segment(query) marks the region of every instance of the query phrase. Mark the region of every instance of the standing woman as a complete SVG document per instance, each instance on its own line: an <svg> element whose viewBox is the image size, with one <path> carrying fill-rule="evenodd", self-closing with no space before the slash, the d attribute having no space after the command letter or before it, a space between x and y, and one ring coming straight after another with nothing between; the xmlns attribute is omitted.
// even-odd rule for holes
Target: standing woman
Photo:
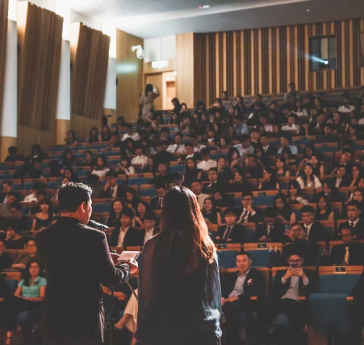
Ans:
<svg viewBox="0 0 364 345"><path fill-rule="evenodd" d="M144 248L139 275L139 291L138 328L134 337L142 344L155 345L182 345L186 344L213 345L220 344L221 331L219 323L221 311L221 294L218 265L215 247L208 234L208 230L195 196L190 190L184 187L174 186L168 191L163 200L161 219L161 232L149 240Z"/></svg>
<svg viewBox="0 0 364 345"><path fill-rule="evenodd" d="M145 92L141 95L139 103L142 108L142 117L145 117L148 113L148 111L153 111L154 107L153 103L154 99L158 97L160 94L159 90L156 88L151 84L147 84L145 90Z"/></svg>

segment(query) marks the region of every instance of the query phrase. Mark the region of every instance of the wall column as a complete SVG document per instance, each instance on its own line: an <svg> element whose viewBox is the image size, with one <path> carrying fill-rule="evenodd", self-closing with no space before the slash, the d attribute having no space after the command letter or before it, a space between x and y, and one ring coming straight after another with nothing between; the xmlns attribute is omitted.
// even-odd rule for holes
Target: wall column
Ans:
<svg viewBox="0 0 364 345"><path fill-rule="evenodd" d="M0 148L1 162L5 159L8 154L7 150L9 146L17 146L17 23L12 20L8 20L7 44L6 49L5 75L4 82L5 83L2 116L0 139Z"/></svg>
<svg viewBox="0 0 364 345"><path fill-rule="evenodd" d="M67 132L70 128L71 111L70 98L70 42L67 40L62 40L61 62L60 69L59 87L58 92L58 97L56 117L56 144L60 145L64 144Z"/></svg>
<svg viewBox="0 0 364 345"><path fill-rule="evenodd" d="M110 115L113 117L108 118L109 122L109 126L112 123L116 123L117 119L116 106L116 59L112 57L109 57L106 83L104 103L104 115Z"/></svg>

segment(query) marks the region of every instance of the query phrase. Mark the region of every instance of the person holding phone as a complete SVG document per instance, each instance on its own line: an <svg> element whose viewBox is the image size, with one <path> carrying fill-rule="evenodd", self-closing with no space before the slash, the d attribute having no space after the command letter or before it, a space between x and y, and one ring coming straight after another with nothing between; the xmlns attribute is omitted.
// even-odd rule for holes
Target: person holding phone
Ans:
<svg viewBox="0 0 364 345"><path fill-rule="evenodd" d="M314 273L302 267L304 260L303 254L299 251L292 253L288 258L288 262L289 266L287 270L283 269L278 271L274 279L273 286L272 303L270 308L273 317L279 314L284 314L288 317L287 333L282 338L280 344L289 344L296 343L294 339L300 335L300 331L304 325L307 319L307 302L300 300L300 297L306 297L317 289L317 285Z"/></svg>

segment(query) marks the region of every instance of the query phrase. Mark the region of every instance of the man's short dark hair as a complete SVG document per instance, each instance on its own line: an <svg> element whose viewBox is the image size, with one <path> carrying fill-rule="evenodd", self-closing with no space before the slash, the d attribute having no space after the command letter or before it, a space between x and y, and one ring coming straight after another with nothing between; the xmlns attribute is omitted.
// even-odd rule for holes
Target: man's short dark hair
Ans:
<svg viewBox="0 0 364 345"><path fill-rule="evenodd" d="M340 233L344 230L349 230L351 234L354 234L354 229L349 226L347 226L342 228L341 227Z"/></svg>
<svg viewBox="0 0 364 345"><path fill-rule="evenodd" d="M91 198L92 191L90 187L82 183L75 183L71 182L61 186L58 194L59 208L61 212L76 212L76 211L82 203L87 203Z"/></svg>
<svg viewBox="0 0 364 345"><path fill-rule="evenodd" d="M251 257L250 253L243 250L241 251L236 255L238 256L242 255L246 255L250 260L251 258Z"/></svg>
<svg viewBox="0 0 364 345"><path fill-rule="evenodd" d="M268 208L264 209L263 213L263 217L266 218L276 218L277 213L275 209L272 207L266 207Z"/></svg>
<svg viewBox="0 0 364 345"><path fill-rule="evenodd" d="M200 154L203 156L204 155L209 155L210 154L210 150L207 148L203 148L200 150Z"/></svg>
<svg viewBox="0 0 364 345"><path fill-rule="evenodd" d="M218 175L218 169L216 168L210 168L208 171L208 172L213 171L217 173Z"/></svg>
<svg viewBox="0 0 364 345"><path fill-rule="evenodd" d="M251 139L250 136L251 135L246 134L242 134L240 138L240 142L242 143L246 142L246 141Z"/></svg>
<svg viewBox="0 0 364 345"><path fill-rule="evenodd" d="M157 221L157 218L154 212L150 211L151 212L147 212L144 217L144 220L148 220Z"/></svg>
<svg viewBox="0 0 364 345"><path fill-rule="evenodd" d="M125 127L129 129L132 129L134 127L130 124L126 124Z"/></svg>
<svg viewBox="0 0 364 345"><path fill-rule="evenodd" d="M39 195L44 195L42 196L47 197L47 195L46 191L42 190L39 190L36 194L37 198Z"/></svg>
<svg viewBox="0 0 364 345"><path fill-rule="evenodd" d="M359 211L360 209L360 205L358 201L356 200L352 200L347 203L347 207L351 206L355 206Z"/></svg>
<svg viewBox="0 0 364 345"><path fill-rule="evenodd" d="M121 215L124 216L128 217L132 220L134 216L134 213L132 209L131 211L131 209L127 207L127 208L124 209Z"/></svg>
<svg viewBox="0 0 364 345"><path fill-rule="evenodd" d="M109 170L105 175L107 177L112 177L117 178L118 175L117 172L113 169Z"/></svg>
<svg viewBox="0 0 364 345"><path fill-rule="evenodd" d="M20 202L16 201L17 202L14 202L9 205L9 209L14 208L18 211L22 211L22 206Z"/></svg>
<svg viewBox="0 0 364 345"><path fill-rule="evenodd" d="M165 189L165 185L163 184L156 184L155 187L156 190L161 188Z"/></svg>
<svg viewBox="0 0 364 345"><path fill-rule="evenodd" d="M313 214L315 213L315 209L312 206L306 205L302 207L301 210L301 214L304 213L309 213Z"/></svg>
<svg viewBox="0 0 364 345"><path fill-rule="evenodd" d="M289 141L290 144L292 139L291 136L289 134L283 133L281 136L281 138L283 138Z"/></svg>
<svg viewBox="0 0 364 345"><path fill-rule="evenodd" d="M193 183L197 183L201 184L201 181L199 180L194 180L189 184L192 185Z"/></svg>
<svg viewBox="0 0 364 345"><path fill-rule="evenodd" d="M232 215L237 216L236 212L234 208L229 207L227 208L226 208L224 212L224 216L228 215Z"/></svg>
<svg viewBox="0 0 364 345"><path fill-rule="evenodd" d="M4 186L4 184L8 184L10 187L12 184L12 182L8 180L6 180L2 182L1 185Z"/></svg>
<svg viewBox="0 0 364 345"><path fill-rule="evenodd" d="M247 196L252 196L250 197L254 198L253 194L250 192L243 192L241 195L241 199L242 199Z"/></svg>
<svg viewBox="0 0 364 345"><path fill-rule="evenodd" d="M185 145L185 147L193 147L193 146L192 142L187 142Z"/></svg>
<svg viewBox="0 0 364 345"><path fill-rule="evenodd" d="M19 193L17 192L9 192L8 196L12 196L17 198L18 201L19 199Z"/></svg>
<svg viewBox="0 0 364 345"><path fill-rule="evenodd" d="M17 152L17 147L15 146L10 146L8 149L9 156L10 155L15 155Z"/></svg>

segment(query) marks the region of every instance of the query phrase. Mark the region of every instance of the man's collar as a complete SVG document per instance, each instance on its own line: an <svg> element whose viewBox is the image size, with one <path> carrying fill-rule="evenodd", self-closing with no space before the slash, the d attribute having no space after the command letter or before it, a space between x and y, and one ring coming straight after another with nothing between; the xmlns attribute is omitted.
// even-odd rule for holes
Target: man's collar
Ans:
<svg viewBox="0 0 364 345"><path fill-rule="evenodd" d="M313 222L308 225L304 224L305 227L311 228L313 224Z"/></svg>

